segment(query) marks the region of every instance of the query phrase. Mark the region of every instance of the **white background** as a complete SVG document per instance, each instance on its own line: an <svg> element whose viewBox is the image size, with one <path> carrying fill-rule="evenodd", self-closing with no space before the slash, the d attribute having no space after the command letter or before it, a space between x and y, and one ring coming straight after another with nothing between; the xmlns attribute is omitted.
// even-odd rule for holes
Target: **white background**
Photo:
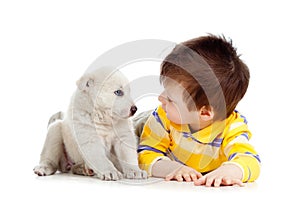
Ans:
<svg viewBox="0 0 300 221"><path fill-rule="evenodd" d="M1 116L0 126L1 132L1 157L0 164L2 169L0 193L1 210L0 214L1 220L81 220L125 219L142 220L156 220L174 218L200 220L253 220L263 218L272 219L299 220L297 201L299 197L299 115L299 86L298 82L299 68L300 35L298 31L300 16L296 1L188 1L74 1L11 1L0 1L0 62L1 84L0 88ZM247 118L253 134L252 141L261 157L262 163L262 172L258 181L244 188L227 187L217 188L194 187L191 183L161 182L145 185L130 185L117 182L102 182L98 180L79 177L57 175L38 179L31 170L38 162L46 132L49 116L59 110L64 110L67 106L77 80L97 57L110 49L127 42L144 39L161 39L178 43L207 33L222 34L231 39L251 71L251 80L248 92L238 108ZM140 75L157 75L159 71L159 62L138 62L123 70L130 79ZM138 101L140 111L156 105L155 96Z"/></svg>

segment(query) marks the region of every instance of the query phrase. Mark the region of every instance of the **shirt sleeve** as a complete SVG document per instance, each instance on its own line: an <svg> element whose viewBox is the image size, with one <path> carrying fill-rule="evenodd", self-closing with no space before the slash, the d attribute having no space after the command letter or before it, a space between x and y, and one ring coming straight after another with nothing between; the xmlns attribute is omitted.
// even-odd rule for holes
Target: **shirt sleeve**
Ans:
<svg viewBox="0 0 300 221"><path fill-rule="evenodd" d="M154 110L150 115L144 126L143 131L140 138L140 142L138 148L138 155L139 165L141 169L146 170L149 176L153 175L152 174L152 167L154 163L161 159L171 160L167 156L167 149L169 148L171 140L169 134L169 123L163 110L161 106Z"/></svg>
<svg viewBox="0 0 300 221"><path fill-rule="evenodd" d="M249 182L253 181L257 179L260 173L260 160L259 156L252 145L248 142L251 137L251 133L248 129L247 124L243 123L238 123L239 126L228 132L226 136L223 141L224 144L223 151L228 161L226 163L230 162L238 165L242 168L243 172L243 177L242 182Z"/></svg>

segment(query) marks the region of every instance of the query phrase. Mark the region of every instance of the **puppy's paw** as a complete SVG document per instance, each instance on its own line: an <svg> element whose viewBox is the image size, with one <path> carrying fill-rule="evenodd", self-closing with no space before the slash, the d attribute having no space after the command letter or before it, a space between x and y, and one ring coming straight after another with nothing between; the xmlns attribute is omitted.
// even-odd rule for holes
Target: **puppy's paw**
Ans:
<svg viewBox="0 0 300 221"><path fill-rule="evenodd" d="M118 180L122 178L122 174L119 171L115 170L113 171L107 171L99 173L97 173L97 177L102 180L108 181L112 181L113 179L113 181Z"/></svg>
<svg viewBox="0 0 300 221"><path fill-rule="evenodd" d="M144 179L148 178L148 175L146 171L142 170L132 170L128 171L125 171L124 173L124 177L128 179Z"/></svg>
<svg viewBox="0 0 300 221"><path fill-rule="evenodd" d="M38 175L39 176L46 176L54 174L56 171L56 170L52 165L48 164L41 164L37 166L33 169L34 173Z"/></svg>
<svg viewBox="0 0 300 221"><path fill-rule="evenodd" d="M94 176L94 173L92 169L88 168L86 164L76 164L78 165L74 165L72 168L72 173L79 175L90 176Z"/></svg>

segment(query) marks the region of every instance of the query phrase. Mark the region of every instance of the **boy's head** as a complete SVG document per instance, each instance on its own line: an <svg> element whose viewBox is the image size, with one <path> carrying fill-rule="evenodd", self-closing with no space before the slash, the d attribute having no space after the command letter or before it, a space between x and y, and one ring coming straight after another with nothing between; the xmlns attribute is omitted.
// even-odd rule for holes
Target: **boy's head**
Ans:
<svg viewBox="0 0 300 221"><path fill-rule="evenodd" d="M165 87L172 80L180 84L185 89L182 96L185 103L189 111L198 111L204 108L207 110L213 110L214 114L213 120L221 120L229 116L234 110L246 92L248 85L250 76L248 67L242 61L237 54L236 50L232 45L231 41L227 41L224 37L210 35L189 40L177 45L169 55L163 60L161 67L161 74L160 78Z"/></svg>

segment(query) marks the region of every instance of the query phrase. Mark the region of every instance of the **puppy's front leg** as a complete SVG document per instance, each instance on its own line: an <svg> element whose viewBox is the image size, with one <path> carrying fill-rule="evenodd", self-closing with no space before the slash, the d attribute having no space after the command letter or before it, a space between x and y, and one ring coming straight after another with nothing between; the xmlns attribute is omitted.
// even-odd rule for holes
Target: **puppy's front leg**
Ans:
<svg viewBox="0 0 300 221"><path fill-rule="evenodd" d="M44 145L40 158L40 162L39 165L34 168L34 171L37 175L42 176L50 175L55 173L59 167L59 159L60 161L62 154L63 156L63 147L64 147L62 135L61 131L61 127L62 121L57 121L49 126L48 131Z"/></svg>
<svg viewBox="0 0 300 221"><path fill-rule="evenodd" d="M117 180L122 178L122 174L117 170L109 159L108 159L106 151L107 149L99 136L96 131L95 126L86 124L84 126L80 123L74 123L74 130L79 150L84 161L87 165L87 167L93 171L99 179L104 180Z"/></svg>
<svg viewBox="0 0 300 221"><path fill-rule="evenodd" d="M112 163L107 157L105 150L106 149L103 144L99 139L95 138L96 139L91 142L89 142L85 144L81 144L80 146L80 150L82 154L82 156L88 167L89 168L93 170L98 178L102 180L117 180L121 178L122 178L122 174L116 169Z"/></svg>
<svg viewBox="0 0 300 221"><path fill-rule="evenodd" d="M119 135L116 142L114 146L115 153L125 178L132 179L144 179L148 177L147 172L143 170L140 169L138 165L137 154L137 142L135 137L134 134L130 133L126 133L122 135L119 134Z"/></svg>

